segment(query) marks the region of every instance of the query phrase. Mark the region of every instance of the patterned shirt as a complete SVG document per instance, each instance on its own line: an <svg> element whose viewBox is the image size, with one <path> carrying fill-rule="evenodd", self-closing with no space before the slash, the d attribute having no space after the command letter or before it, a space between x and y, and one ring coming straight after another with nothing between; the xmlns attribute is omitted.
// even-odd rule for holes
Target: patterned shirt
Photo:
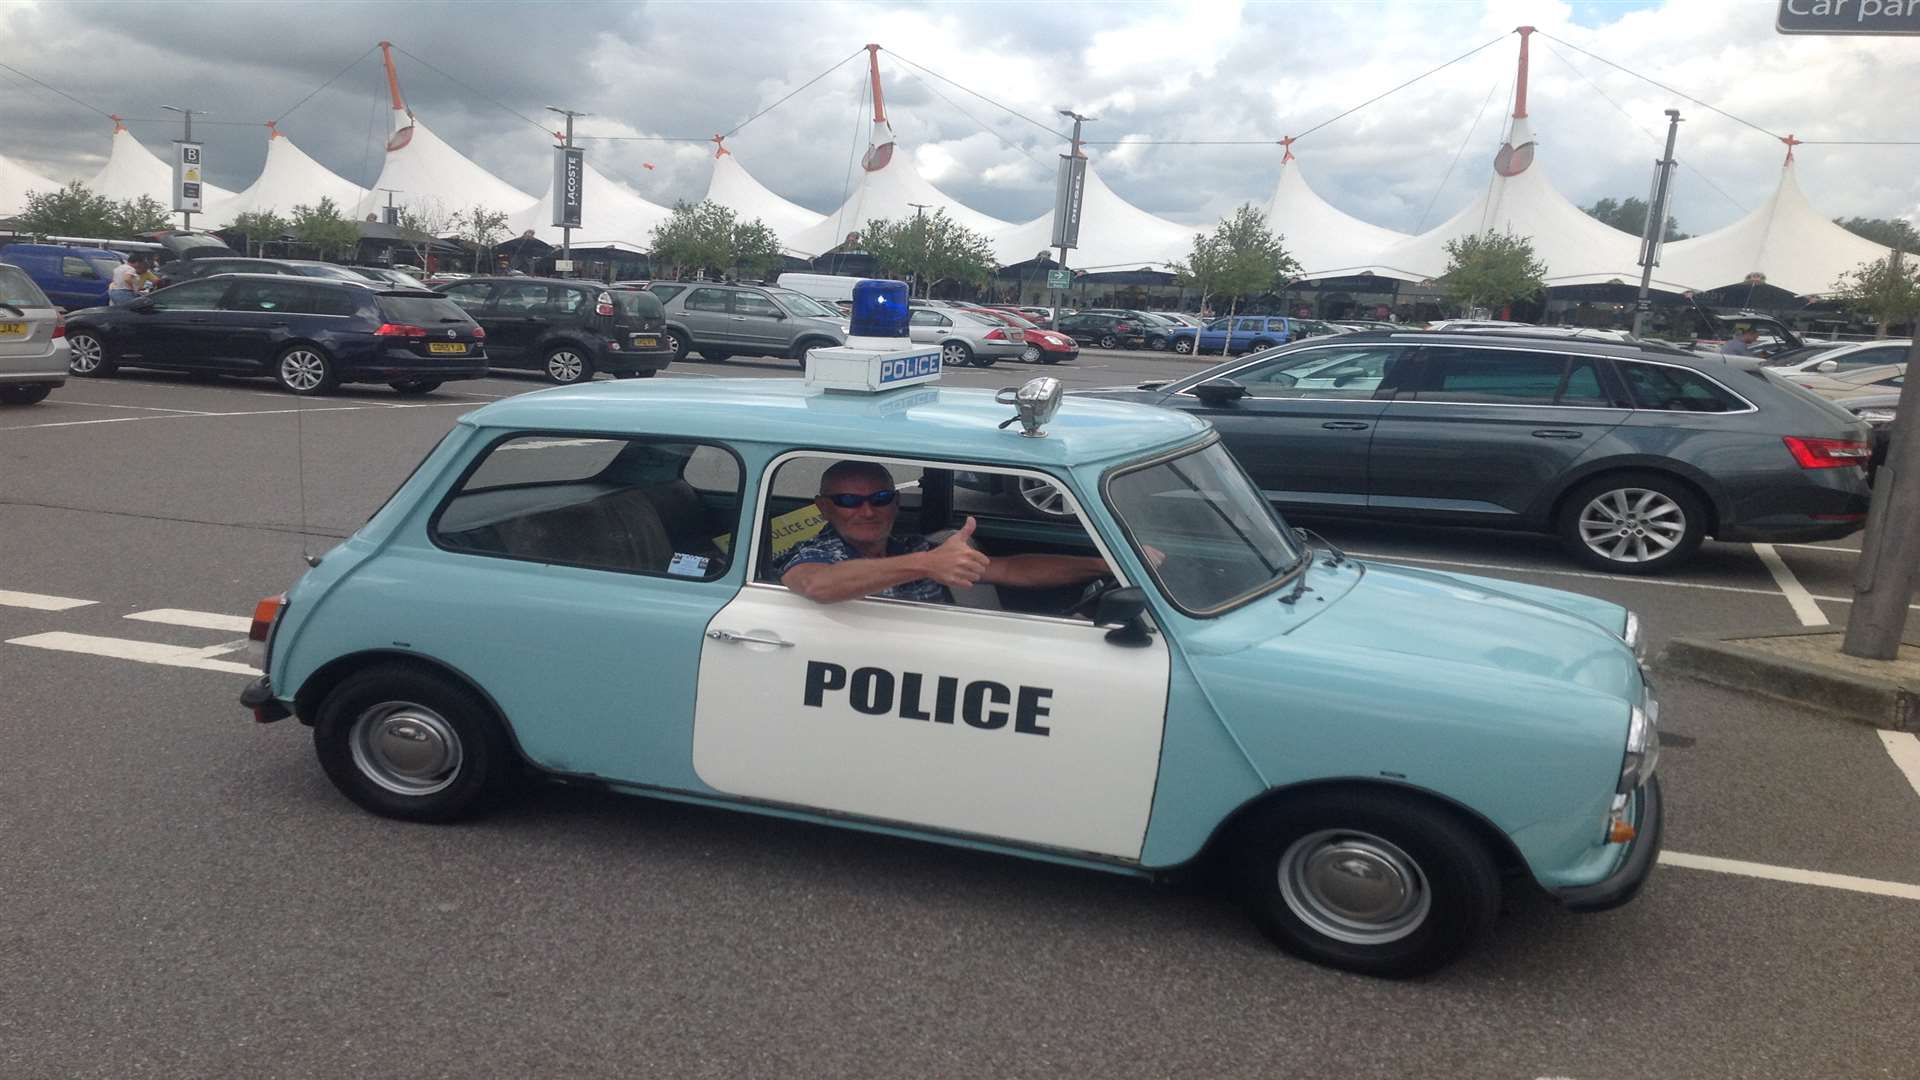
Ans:
<svg viewBox="0 0 1920 1080"><path fill-rule="evenodd" d="M780 576L797 566L809 564L832 565L863 557L829 525L814 538L796 545L787 555L779 570ZM953 604L952 594L946 587L929 578L922 578L895 585L871 595L886 598L931 603ZM930 551L935 546L922 535L895 535L888 537L885 553L888 557Z"/></svg>

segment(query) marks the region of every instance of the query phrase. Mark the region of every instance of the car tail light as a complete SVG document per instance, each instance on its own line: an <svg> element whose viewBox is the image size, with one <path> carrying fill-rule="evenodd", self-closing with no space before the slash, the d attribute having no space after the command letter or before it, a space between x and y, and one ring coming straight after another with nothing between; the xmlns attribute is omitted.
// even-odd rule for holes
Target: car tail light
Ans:
<svg viewBox="0 0 1920 1080"><path fill-rule="evenodd" d="M477 341L485 340L486 336L486 332L484 328L476 325L472 332L473 338Z"/></svg>
<svg viewBox="0 0 1920 1080"><path fill-rule="evenodd" d="M600 316L611 316L615 314L615 309L612 296L609 292L602 291L597 295L595 313Z"/></svg>
<svg viewBox="0 0 1920 1080"><path fill-rule="evenodd" d="M1004 329L993 329L983 336L985 340L1004 341L1008 340L1007 336Z"/></svg>
<svg viewBox="0 0 1920 1080"><path fill-rule="evenodd" d="M423 327L406 324L383 323L373 332L377 336L414 337L426 338L428 331Z"/></svg>
<svg viewBox="0 0 1920 1080"><path fill-rule="evenodd" d="M1871 443L1861 441L1808 437L1784 436L1783 441L1800 466L1806 469L1862 466L1871 458Z"/></svg>
<svg viewBox="0 0 1920 1080"><path fill-rule="evenodd" d="M248 634L248 654L254 665L262 670L266 670L266 647L274 625L286 606L286 594L281 594L263 598L257 602Z"/></svg>
<svg viewBox="0 0 1920 1080"><path fill-rule="evenodd" d="M1132 325L1124 322L1118 322L1114 324L1114 332L1122 333L1126 333L1130 332L1134 329Z"/></svg>
<svg viewBox="0 0 1920 1080"><path fill-rule="evenodd" d="M64 315L57 314L54 326L52 330L51 337L55 339L65 338L66 334L66 327Z"/></svg>

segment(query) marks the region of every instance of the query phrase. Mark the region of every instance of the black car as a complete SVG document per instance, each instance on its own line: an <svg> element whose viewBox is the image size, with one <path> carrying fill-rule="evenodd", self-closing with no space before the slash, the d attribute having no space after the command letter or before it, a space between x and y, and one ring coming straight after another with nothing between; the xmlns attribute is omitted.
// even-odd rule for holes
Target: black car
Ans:
<svg viewBox="0 0 1920 1080"><path fill-rule="evenodd" d="M1057 319L1053 328L1058 332L1068 335L1083 346L1093 346L1105 349L1137 346L1145 341L1145 332L1139 323L1129 318L1109 313L1078 312Z"/></svg>
<svg viewBox="0 0 1920 1080"><path fill-rule="evenodd" d="M648 291L575 280L512 276L470 278L438 286L438 291L455 302L486 329L492 367L539 370L555 383L568 384L589 381L598 370L620 377L650 377L675 359L660 299Z"/></svg>
<svg viewBox="0 0 1920 1080"><path fill-rule="evenodd" d="M1085 309L1081 314L1117 316L1137 328L1142 347L1163 352L1168 346L1170 332L1181 327L1175 321L1147 312L1130 309ZM1122 344L1127 342L1123 337Z"/></svg>
<svg viewBox="0 0 1920 1080"><path fill-rule="evenodd" d="M270 259L217 255L203 255L188 259L177 259L162 265L154 272L160 288L221 274L268 274L324 278L367 284L377 284L373 279L347 267L319 261Z"/></svg>
<svg viewBox="0 0 1920 1080"><path fill-rule="evenodd" d="M1367 332L1312 339L1240 358L1174 382L1100 393L1177 409L1208 419L1268 499L1292 513L1349 515L1556 533L1574 556L1595 567L1619 573L1655 573L1685 561L1707 536L1734 541L1815 541L1844 537L1863 526L1868 504L1869 428L1844 410L1743 358L1710 357L1649 343L1485 332Z"/></svg>
<svg viewBox="0 0 1920 1080"><path fill-rule="evenodd" d="M124 306L85 309L68 316L69 372L78 377L106 377L122 367L162 368L239 375L273 376L288 391L302 395L325 394L344 382L385 382L403 394L425 394L449 380L484 377L488 371L484 330L447 298L426 290L386 290L364 283L273 275L221 275L162 289Z"/></svg>

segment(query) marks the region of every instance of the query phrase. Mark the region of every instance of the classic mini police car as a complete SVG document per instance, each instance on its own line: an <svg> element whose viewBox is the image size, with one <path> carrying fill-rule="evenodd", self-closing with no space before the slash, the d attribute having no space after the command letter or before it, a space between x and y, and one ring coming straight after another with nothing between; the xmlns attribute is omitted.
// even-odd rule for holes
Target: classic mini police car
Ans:
<svg viewBox="0 0 1920 1080"><path fill-rule="evenodd" d="M1637 620L1614 604L1531 586L1361 561L1302 537L1272 511L1202 420L1148 406L1061 398L1051 378L1001 393L944 388L901 341L814 352L806 381L740 380L591 384L514 396L465 416L365 526L255 614L264 674L242 697L262 722L292 715L313 728L320 765L345 795L371 812L438 822L480 811L519 764L568 781L1151 877L1213 855L1228 860L1259 924L1282 948L1323 963L1377 975L1414 975L1446 963L1491 924L1505 888L1531 881L1576 911L1612 908L1635 895L1658 853L1657 707L1636 657ZM1100 557L1109 573L1082 588L955 587L935 602L870 597L823 604L781 584L789 554L823 533L822 474L845 460L880 465L896 535L933 537L975 519L970 541L991 558L1036 552ZM1071 514L1043 519L995 515L997 504L953 480L962 473L1055 484Z"/></svg>

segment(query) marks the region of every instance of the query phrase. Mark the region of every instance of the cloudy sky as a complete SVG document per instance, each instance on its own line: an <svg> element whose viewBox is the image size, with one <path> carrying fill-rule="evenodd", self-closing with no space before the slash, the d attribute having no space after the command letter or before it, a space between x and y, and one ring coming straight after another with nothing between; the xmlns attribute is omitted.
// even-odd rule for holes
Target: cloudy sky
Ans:
<svg viewBox="0 0 1920 1080"><path fill-rule="evenodd" d="M383 38L395 42L407 101L440 137L533 195L546 188L549 139L527 120L553 104L592 112L579 131L606 135L701 138L730 129L871 41L880 43L885 96L896 133L926 176L953 197L998 217L1023 221L1046 211L1060 139L981 96L1056 129L1060 106L1099 117L1087 130L1099 171L1128 200L1177 221L1201 223L1270 193L1280 137L1306 130L1388 88L1505 34L1499 44L1304 138L1294 149L1305 177L1332 203L1371 222L1407 231L1441 222L1485 184L1511 96L1520 24L1537 25L1534 50L1529 109L1548 175L1575 202L1644 194L1669 106L1683 110L1676 212L1684 229L1698 232L1730 222L1773 189L1783 149L1767 135L1605 65L1560 42L1624 65L1769 131L1825 141L1920 138L1920 40L1784 37L1773 31L1773 0L1454 0L1450 2L1075 2L566 2L79 2L0 0L1 61L101 111L125 114L139 139L163 154L178 128L159 103L204 109L210 180L237 191L257 174L265 153L263 121L285 114L281 129L325 165L363 185L378 175L386 118L384 79L376 51L296 109L295 104ZM824 212L841 202L853 152L866 146L864 52L728 140L741 164L777 193ZM90 177L104 161L112 125L98 113L0 69L4 154L53 178ZM1812 146L1798 151L1801 183L1828 215L1920 216L1920 147ZM591 163L663 204L705 193L709 145L585 139ZM1168 145L1180 141L1255 140L1254 145ZM922 76L916 63L967 89Z"/></svg>

